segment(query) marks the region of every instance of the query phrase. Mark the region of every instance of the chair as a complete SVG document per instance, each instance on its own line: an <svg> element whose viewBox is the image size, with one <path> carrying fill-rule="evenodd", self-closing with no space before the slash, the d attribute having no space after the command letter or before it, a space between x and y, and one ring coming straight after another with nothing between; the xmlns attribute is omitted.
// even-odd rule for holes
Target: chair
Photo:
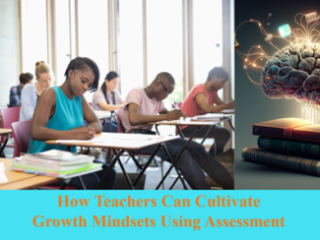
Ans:
<svg viewBox="0 0 320 240"><path fill-rule="evenodd" d="M11 108L0 109L0 114L2 118L2 124L1 128L5 128L12 129L11 124L19 121L20 111L20 107L9 107ZM1 136L1 144L5 142L5 136ZM13 147L15 146L11 144L7 144L6 147ZM13 134L10 134L10 138L13 138Z"/></svg>
<svg viewBox="0 0 320 240"><path fill-rule="evenodd" d="M19 157L21 152L26 153L28 149L29 144L31 137L31 132L32 120L26 120L28 121L24 121L16 122L12 123L12 127L14 140L14 156L12 157ZM58 186L43 186L38 189L55 190L57 190L61 188ZM68 186L64 189L71 190L76 190L76 188Z"/></svg>
<svg viewBox="0 0 320 240"><path fill-rule="evenodd" d="M21 152L24 153L26 153L28 149L29 144L31 137L31 132L32 120L28 120L26 121L16 122L12 123L12 127L14 140L14 152L13 156L14 158L19 157Z"/></svg>

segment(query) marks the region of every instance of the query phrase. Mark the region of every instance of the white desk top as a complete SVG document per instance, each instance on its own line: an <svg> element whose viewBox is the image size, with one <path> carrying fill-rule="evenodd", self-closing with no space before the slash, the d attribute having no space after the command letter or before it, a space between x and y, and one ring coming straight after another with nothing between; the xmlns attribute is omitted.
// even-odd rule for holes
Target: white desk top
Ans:
<svg viewBox="0 0 320 240"><path fill-rule="evenodd" d="M91 147L106 148L114 148L128 150L135 150L167 142L178 139L178 136L162 136L141 134L119 133L104 133L104 132L100 134L96 134L96 137L90 140L54 140L46 141L46 144L56 145L75 146Z"/></svg>
<svg viewBox="0 0 320 240"><path fill-rule="evenodd" d="M228 120L229 118L224 119L219 121L194 121L190 119L192 118L186 118L185 120L181 120L167 121L162 121L149 123L149 124L158 125L175 125L196 126L209 126L217 124Z"/></svg>
<svg viewBox="0 0 320 240"><path fill-rule="evenodd" d="M111 112L109 111L94 111L98 119L103 119L112 117L111 116Z"/></svg>

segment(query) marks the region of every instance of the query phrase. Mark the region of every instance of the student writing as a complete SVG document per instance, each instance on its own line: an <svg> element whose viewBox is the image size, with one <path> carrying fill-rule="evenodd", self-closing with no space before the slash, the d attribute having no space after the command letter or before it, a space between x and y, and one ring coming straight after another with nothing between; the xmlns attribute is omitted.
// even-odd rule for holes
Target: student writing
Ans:
<svg viewBox="0 0 320 240"><path fill-rule="evenodd" d="M169 112L164 106L163 100L174 90L175 82L171 74L164 72L158 74L153 82L144 89L139 87L130 91L125 101L123 110L120 115L121 120L126 132L134 133L152 134L151 127L153 126L147 123L165 120L176 120L186 115L181 110L176 109ZM176 166L181 172L187 182L194 189L211 189L205 177L203 170L222 187L226 189L233 189L233 179L226 169L212 156L208 154L203 146L195 142L191 141L188 145L186 149L178 160ZM180 139L166 143L167 147L173 158L176 158L180 151L186 143L186 139ZM148 154L152 154L157 146L152 146L136 151L137 153ZM162 145L156 155L165 160L170 159Z"/></svg>
<svg viewBox="0 0 320 240"><path fill-rule="evenodd" d="M91 108L88 104L83 95L87 90L94 91L97 89L100 73L98 67L95 62L88 58L83 58L77 57L70 62L65 73L66 80L62 85L46 89L43 93L39 100L35 110L32 125L32 138L29 145L28 153L37 153L52 149L68 150L66 146L52 145L48 145L43 142L47 140L66 139L74 139L85 140L92 139L96 133L99 133L103 130L101 124ZM104 163L103 170L98 172L89 174L82 176L84 183L88 189L94 189L109 166ZM116 174L114 170L108 175L108 179L103 184L102 189L112 189L114 186ZM68 185L78 188L82 188L77 178L73 178ZM87 122L89 127L83 126L83 119ZM76 148L72 147L71 151L76 153Z"/></svg>
<svg viewBox="0 0 320 240"><path fill-rule="evenodd" d="M92 105L93 109L96 110L113 111L122 108L123 100L118 90L116 89L119 83L119 77L117 73L113 71L112 71L107 74L103 84L102 85L93 96ZM114 120L110 121L106 121L103 127L103 132L117 132L118 128L117 122Z"/></svg>
<svg viewBox="0 0 320 240"><path fill-rule="evenodd" d="M208 113L220 112L221 110L234 108L234 101L230 101L229 103L226 103L220 99L217 93L224 85L228 78L228 73L224 69L219 67L215 67L210 71L208 75L207 80L204 84L199 84L193 87L183 102L181 107L182 111L186 113L187 117L192 117ZM214 138L216 143L216 149L213 144L209 152L212 156L216 156L220 155L223 151L225 145L230 137L230 132L219 124L214 126L206 137L210 138ZM184 136L189 137L195 130L196 126L183 126L181 128ZM208 131L211 126L207 126L200 128L195 135L196 138L203 138Z"/></svg>

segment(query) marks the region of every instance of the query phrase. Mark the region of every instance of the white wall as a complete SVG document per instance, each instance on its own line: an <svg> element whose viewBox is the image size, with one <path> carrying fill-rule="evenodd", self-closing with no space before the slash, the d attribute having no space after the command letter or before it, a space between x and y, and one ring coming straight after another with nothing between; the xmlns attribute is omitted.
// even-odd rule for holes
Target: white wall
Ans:
<svg viewBox="0 0 320 240"><path fill-rule="evenodd" d="M0 106L6 106L7 103L9 103L9 95L10 87L18 84L19 80L18 63L18 39L17 20L18 22L17 13L17 0L0 0Z"/></svg>

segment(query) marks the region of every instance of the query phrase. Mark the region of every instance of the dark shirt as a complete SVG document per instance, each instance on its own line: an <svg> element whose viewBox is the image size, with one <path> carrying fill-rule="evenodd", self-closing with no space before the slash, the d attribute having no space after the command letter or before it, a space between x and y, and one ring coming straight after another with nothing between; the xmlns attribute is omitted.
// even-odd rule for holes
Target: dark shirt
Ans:
<svg viewBox="0 0 320 240"><path fill-rule="evenodd" d="M21 106L21 86L20 84L16 86L13 86L10 90L10 101L9 106L12 107L17 107Z"/></svg>

